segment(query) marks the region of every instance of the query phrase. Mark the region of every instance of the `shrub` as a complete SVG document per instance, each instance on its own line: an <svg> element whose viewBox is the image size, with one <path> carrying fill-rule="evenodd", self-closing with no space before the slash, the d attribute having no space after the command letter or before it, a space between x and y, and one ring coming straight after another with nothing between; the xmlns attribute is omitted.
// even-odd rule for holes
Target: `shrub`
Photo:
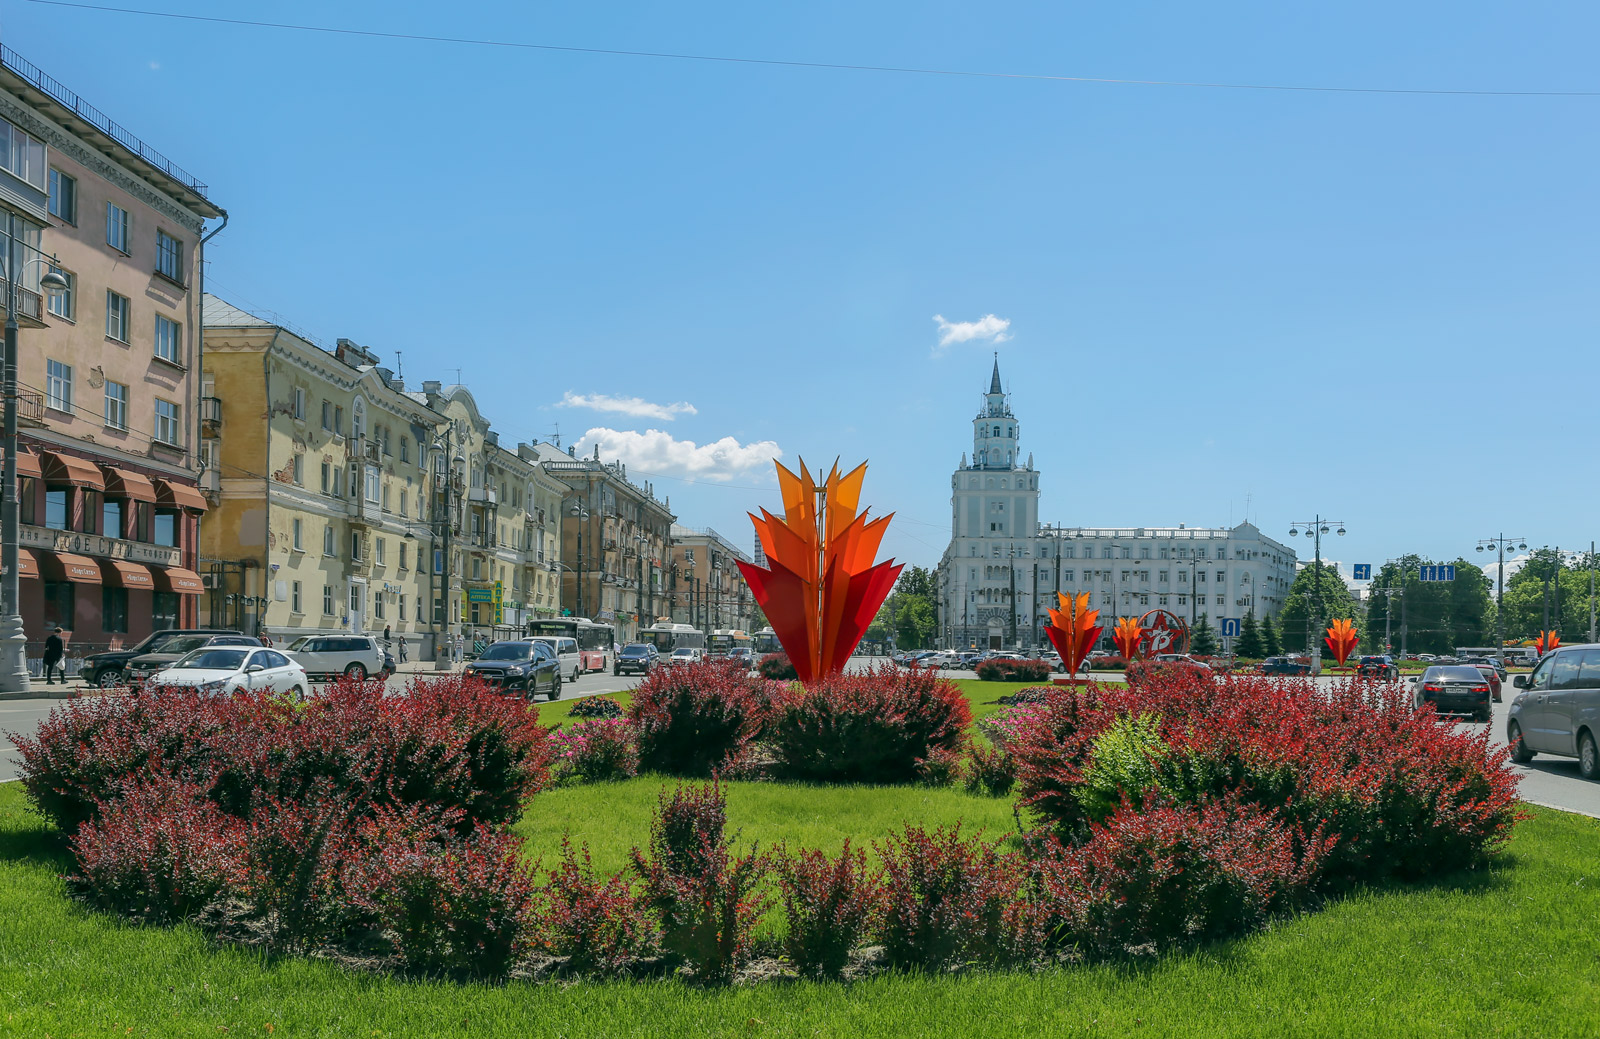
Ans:
<svg viewBox="0 0 1600 1039"><path fill-rule="evenodd" d="M743 758L750 742L761 731L767 713L765 696L738 661L713 660L700 663L653 669L634 691L628 717L637 725L641 767L677 775L707 775Z"/></svg>
<svg viewBox="0 0 1600 1039"><path fill-rule="evenodd" d="M148 920L174 920L194 915L244 875L243 824L215 809L201 786L162 776L129 784L118 799L101 805L96 818L85 821L72 838L71 845L78 871L71 879L74 887L91 903L115 912L140 914Z"/></svg>
<svg viewBox="0 0 1600 1039"><path fill-rule="evenodd" d="M594 873L587 844L575 852L568 836L562 836L562 863L550 872L544 890L546 907L543 919L544 939L554 954L568 956L570 969L582 973L614 974L631 960L653 953L659 944L659 935L645 907L627 879L618 874L602 879Z"/></svg>
<svg viewBox="0 0 1600 1039"><path fill-rule="evenodd" d="M1055 691L1054 687L1030 687L1018 690L1012 694L1000 696L996 702L1004 706L1009 706L1044 703Z"/></svg>
<svg viewBox="0 0 1600 1039"><path fill-rule="evenodd" d="M634 723L622 718L583 721L569 730L555 732L551 737L556 775L561 781L578 782L610 781L635 777L640 767Z"/></svg>
<svg viewBox="0 0 1600 1039"><path fill-rule="evenodd" d="M765 737L777 760L777 772L792 778L837 782L904 782L943 774L947 783L971 720L970 708L957 687L930 669L901 670L885 663L865 672L831 676L805 687L790 687L782 693Z"/></svg>
<svg viewBox="0 0 1600 1039"><path fill-rule="evenodd" d="M1146 791L1159 786L1158 764L1168 750L1159 733L1159 715L1121 715L1095 738L1087 765L1083 770L1076 795L1085 817L1094 822L1104 821L1121 805L1126 796L1138 805Z"/></svg>
<svg viewBox="0 0 1600 1039"><path fill-rule="evenodd" d="M965 786L969 792L995 797L1007 796L1016 784L1015 762L1003 747L987 747L974 742L968 748L964 771Z"/></svg>
<svg viewBox="0 0 1600 1039"><path fill-rule="evenodd" d="M1016 659L999 658L979 662L976 668L977 679L988 681L1039 681L1048 679L1051 672L1050 665L1045 661L1037 659L1020 660Z"/></svg>
<svg viewBox="0 0 1600 1039"><path fill-rule="evenodd" d="M864 851L852 849L848 838L839 856L832 858L817 850L802 851L794 856L780 855L776 865L787 928L784 938L784 953L801 973L821 977L838 977L848 964L850 952L877 920L882 900L881 872L869 870Z"/></svg>
<svg viewBox="0 0 1600 1039"><path fill-rule="evenodd" d="M884 865L884 909L877 933L892 964L936 970L964 962L1006 963L1027 959L1038 949L1040 934L1030 900L1023 896L1029 876L1018 858L979 838L962 839L959 826L928 832L912 825L875 847Z"/></svg>
<svg viewBox="0 0 1600 1039"><path fill-rule="evenodd" d="M506 829L482 826L464 838L453 834L441 843L424 840L389 842L377 848L367 874L368 891L363 904L377 914L394 939L396 950L409 969L458 975L502 975L529 946L535 888L532 869L521 862L519 840Z"/></svg>
<svg viewBox="0 0 1600 1039"><path fill-rule="evenodd" d="M569 710L569 717L588 719L621 718L624 712L621 705L614 700L604 696L592 696L575 701Z"/></svg>
<svg viewBox="0 0 1600 1039"><path fill-rule="evenodd" d="M779 681L797 681L798 676L793 664L785 653L769 653L762 657L758 665L758 671L764 679Z"/></svg>
<svg viewBox="0 0 1600 1039"><path fill-rule="evenodd" d="M1124 670L1128 664L1127 658L1120 655L1103 656L1089 659L1089 666L1091 671Z"/></svg>
<svg viewBox="0 0 1600 1039"><path fill-rule="evenodd" d="M652 822L649 858L636 847L631 851L634 868L643 880L644 898L657 915L666 951L691 963L702 980L729 981L749 958L752 933L769 900L759 883L770 867L770 859L754 850L736 857L729 852L734 840L724 838L726 815L725 795L719 783L695 787L680 786L670 794L663 788Z"/></svg>

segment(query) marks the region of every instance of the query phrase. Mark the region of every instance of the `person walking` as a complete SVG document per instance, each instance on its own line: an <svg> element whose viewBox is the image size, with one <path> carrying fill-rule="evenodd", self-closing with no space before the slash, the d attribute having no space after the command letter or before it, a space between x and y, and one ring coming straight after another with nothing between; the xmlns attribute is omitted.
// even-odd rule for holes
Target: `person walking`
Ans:
<svg viewBox="0 0 1600 1039"><path fill-rule="evenodd" d="M402 636L399 642L398 649L398 662L402 664L406 663L408 659L407 640Z"/></svg>
<svg viewBox="0 0 1600 1039"><path fill-rule="evenodd" d="M386 646L390 645L392 641L391 626L386 623L383 635L384 642Z"/></svg>
<svg viewBox="0 0 1600 1039"><path fill-rule="evenodd" d="M62 628L57 624L46 640L43 658L46 685L54 684L53 679L54 670L60 668L62 684L66 684L67 680L64 667L62 663L64 656L64 642L62 638Z"/></svg>
<svg viewBox="0 0 1600 1039"><path fill-rule="evenodd" d="M261 643L264 647L272 648L273 642L269 633L264 628L258 636Z"/></svg>
<svg viewBox="0 0 1600 1039"><path fill-rule="evenodd" d="M458 632L454 638L452 649L452 664L459 665L463 662L465 645L463 636Z"/></svg>

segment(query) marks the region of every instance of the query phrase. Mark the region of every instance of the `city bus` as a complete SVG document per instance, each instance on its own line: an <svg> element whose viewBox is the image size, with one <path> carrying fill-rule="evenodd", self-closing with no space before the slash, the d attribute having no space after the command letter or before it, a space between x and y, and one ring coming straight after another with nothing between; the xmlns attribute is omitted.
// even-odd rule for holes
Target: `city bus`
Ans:
<svg viewBox="0 0 1600 1039"><path fill-rule="evenodd" d="M781 652L782 648L776 635L772 628L768 626L753 634L751 643L753 652L758 658L768 654Z"/></svg>
<svg viewBox="0 0 1600 1039"><path fill-rule="evenodd" d="M640 632L638 641L653 645L663 658L669 657L675 648L705 648L705 637L699 629L690 624L679 624L659 623Z"/></svg>
<svg viewBox="0 0 1600 1039"><path fill-rule="evenodd" d="M591 621L587 618L563 617L530 621L527 625L527 636L535 638L543 636L555 637L564 636L574 638L578 646L580 658L580 668L584 671L609 671L615 638L615 631L613 625Z"/></svg>
<svg viewBox="0 0 1600 1039"><path fill-rule="evenodd" d="M752 639L748 633L739 629L716 629L711 634L708 644L708 656L719 657L727 656L731 650L741 647L747 650L751 647Z"/></svg>

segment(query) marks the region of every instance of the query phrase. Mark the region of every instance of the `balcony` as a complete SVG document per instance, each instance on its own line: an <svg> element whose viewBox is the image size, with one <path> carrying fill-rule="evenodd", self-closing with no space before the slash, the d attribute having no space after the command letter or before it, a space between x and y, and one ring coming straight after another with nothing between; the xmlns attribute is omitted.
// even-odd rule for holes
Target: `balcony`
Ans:
<svg viewBox="0 0 1600 1039"><path fill-rule="evenodd" d="M22 390L17 393L19 424L26 427L41 427L45 426L44 415L45 409L43 393Z"/></svg>
<svg viewBox="0 0 1600 1039"><path fill-rule="evenodd" d="M486 487L471 488L467 494L467 500L473 503L491 505L497 505L497 489Z"/></svg>
<svg viewBox="0 0 1600 1039"><path fill-rule="evenodd" d="M219 397L200 397L199 410L200 436L207 438L213 438L221 436L222 420L222 401Z"/></svg>
<svg viewBox="0 0 1600 1039"><path fill-rule="evenodd" d="M364 495L359 494L354 498L349 500L346 504L347 514L352 524L371 527L382 525L382 511L378 502L367 501Z"/></svg>
<svg viewBox="0 0 1600 1039"><path fill-rule="evenodd" d="M209 468L199 473L198 484L202 493L212 496L220 495L220 485L221 481L220 470L213 468Z"/></svg>
<svg viewBox="0 0 1600 1039"><path fill-rule="evenodd" d="M42 297L40 293L22 286L16 286L17 310L16 316L19 323L25 327L42 328L46 326L42 318ZM5 279L0 276L0 311L3 311L8 294L5 287Z"/></svg>
<svg viewBox="0 0 1600 1039"><path fill-rule="evenodd" d="M358 438L352 438L346 443L347 456L354 459L360 459L370 464L381 464L380 444L376 441L363 436Z"/></svg>

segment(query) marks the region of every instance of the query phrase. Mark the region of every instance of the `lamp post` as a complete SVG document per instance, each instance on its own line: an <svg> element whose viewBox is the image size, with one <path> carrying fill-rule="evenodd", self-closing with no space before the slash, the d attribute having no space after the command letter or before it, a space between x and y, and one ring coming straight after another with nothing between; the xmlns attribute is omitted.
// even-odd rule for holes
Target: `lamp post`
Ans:
<svg viewBox="0 0 1600 1039"><path fill-rule="evenodd" d="M1505 655L1504 617L1503 611L1504 573L1504 556L1506 548L1515 543L1518 551L1527 551L1526 539L1509 537L1500 534L1493 537L1479 540L1475 550L1480 552L1493 549L1498 554L1496 587L1498 659L1503 662ZM1595 638L1591 630L1591 642Z"/></svg>
<svg viewBox="0 0 1600 1039"><path fill-rule="evenodd" d="M1312 675L1320 674L1321 644L1314 636L1320 626L1323 609L1320 584L1321 570L1320 545L1322 535L1328 533L1331 525L1337 527L1337 535L1344 536L1347 531L1342 521L1334 521L1317 515L1312 522L1292 522L1290 537L1299 535L1299 527L1306 527L1305 534L1315 539L1315 565L1313 583L1313 593L1314 613L1308 617L1307 637L1312 657Z"/></svg>
<svg viewBox="0 0 1600 1039"><path fill-rule="evenodd" d="M26 693L31 686L26 661L26 632L20 610L19 540L20 536L17 470L18 458L18 392L17 379L18 323L16 317L16 280L29 262L50 263L51 269L41 278L41 289L61 290L68 286L64 277L56 271L53 257L38 257L19 263L16 254L15 213L8 213L7 252L4 273L6 281L6 321L4 331L3 393L4 397L4 457L0 477L4 501L0 505L0 603L0 693Z"/></svg>
<svg viewBox="0 0 1600 1039"><path fill-rule="evenodd" d="M589 518L590 512L579 497L574 496L563 499L563 506L568 501L574 502L568 514L577 519L576 548L578 559L578 566L575 572L575 579L577 587L576 616L587 617L585 610L585 585L584 521Z"/></svg>
<svg viewBox="0 0 1600 1039"><path fill-rule="evenodd" d="M431 623L435 630L435 670L449 670L451 658L450 646L454 635L451 611L453 605L451 592L451 565L452 497L455 463L462 460L451 458L453 424L448 424L444 432L429 439L429 446L436 451L442 451L443 466L433 465L435 480L439 485L436 498L431 507L429 525L430 545L438 545L431 550L439 552L439 567L429 566L430 589L440 606L440 615ZM442 625L445 642L442 654L437 638ZM413 531L408 530L405 536L410 541L417 540Z"/></svg>

